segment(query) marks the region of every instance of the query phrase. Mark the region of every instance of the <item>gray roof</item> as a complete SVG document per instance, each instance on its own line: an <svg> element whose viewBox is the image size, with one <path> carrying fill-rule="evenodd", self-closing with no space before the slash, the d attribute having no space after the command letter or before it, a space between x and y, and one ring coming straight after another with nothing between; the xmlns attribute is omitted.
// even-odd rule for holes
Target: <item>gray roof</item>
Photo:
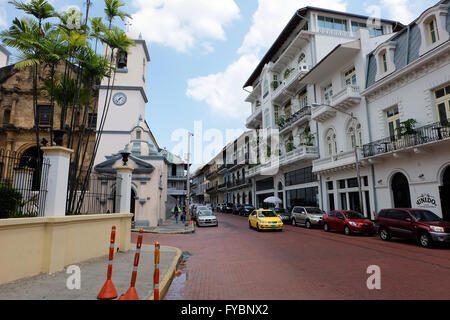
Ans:
<svg viewBox="0 0 450 320"><path fill-rule="evenodd" d="M421 36L419 27L416 23L416 19L404 29L397 33L385 42L396 41L396 46L394 56L395 72L402 69L415 61L419 58L419 51L421 44ZM376 58L374 55L374 51L368 55L368 65L366 87L367 89L376 83L375 79L377 71ZM450 7L446 20L446 28L449 33L450 31ZM449 2L450 0L445 0L437 3L436 5Z"/></svg>

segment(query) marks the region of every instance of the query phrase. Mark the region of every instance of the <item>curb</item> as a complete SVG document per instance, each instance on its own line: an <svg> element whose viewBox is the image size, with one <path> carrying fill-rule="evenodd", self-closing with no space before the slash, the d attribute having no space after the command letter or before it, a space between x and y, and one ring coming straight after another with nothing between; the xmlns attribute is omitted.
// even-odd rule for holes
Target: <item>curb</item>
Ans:
<svg viewBox="0 0 450 320"><path fill-rule="evenodd" d="M160 300L163 300L169 289L175 275L176 268L177 266L180 262L182 257L182 253L181 249L175 247L167 246L163 246L167 248L171 248L176 249L177 253L163 279L160 283ZM152 294L148 300L154 300L154 294L152 291Z"/></svg>
<svg viewBox="0 0 450 320"><path fill-rule="evenodd" d="M195 225L192 230L181 231L167 232L156 231L146 230L144 228L143 232L145 233L156 234L190 234L195 232ZM139 229L131 229L131 232L135 232L137 233L141 230Z"/></svg>

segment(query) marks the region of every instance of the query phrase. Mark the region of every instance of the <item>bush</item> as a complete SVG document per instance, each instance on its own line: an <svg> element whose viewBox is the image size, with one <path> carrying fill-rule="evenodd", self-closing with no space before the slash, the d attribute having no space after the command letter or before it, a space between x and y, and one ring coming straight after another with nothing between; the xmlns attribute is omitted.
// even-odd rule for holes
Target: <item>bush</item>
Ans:
<svg viewBox="0 0 450 320"><path fill-rule="evenodd" d="M9 218L11 214L13 214L20 205L22 198L22 194L10 186L4 185L0 185L0 219Z"/></svg>

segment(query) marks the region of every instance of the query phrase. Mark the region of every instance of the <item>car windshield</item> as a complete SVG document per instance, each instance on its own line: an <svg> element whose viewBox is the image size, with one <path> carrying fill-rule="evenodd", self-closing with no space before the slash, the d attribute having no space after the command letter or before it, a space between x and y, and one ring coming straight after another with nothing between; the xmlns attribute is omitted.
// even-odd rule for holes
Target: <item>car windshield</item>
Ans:
<svg viewBox="0 0 450 320"><path fill-rule="evenodd" d="M305 208L308 213L313 214L322 214L324 213L321 209L313 207L308 207L310 208Z"/></svg>
<svg viewBox="0 0 450 320"><path fill-rule="evenodd" d="M212 211L208 210L203 210L199 212L199 216L212 216L214 215Z"/></svg>
<svg viewBox="0 0 450 320"><path fill-rule="evenodd" d="M441 221L442 219L433 213L433 212L425 210L410 210L411 213L417 221L421 221L432 222Z"/></svg>
<svg viewBox="0 0 450 320"><path fill-rule="evenodd" d="M200 211L201 210L210 209L208 207L204 206L199 206L195 208Z"/></svg>
<svg viewBox="0 0 450 320"><path fill-rule="evenodd" d="M365 219L365 217L361 214L357 212L351 211L347 212L344 212L344 216L345 215L347 219Z"/></svg>
<svg viewBox="0 0 450 320"><path fill-rule="evenodd" d="M260 211L258 214L259 217L277 217L277 215L272 211Z"/></svg>
<svg viewBox="0 0 450 320"><path fill-rule="evenodd" d="M255 208L252 206L245 206L245 209L251 209L251 210Z"/></svg>

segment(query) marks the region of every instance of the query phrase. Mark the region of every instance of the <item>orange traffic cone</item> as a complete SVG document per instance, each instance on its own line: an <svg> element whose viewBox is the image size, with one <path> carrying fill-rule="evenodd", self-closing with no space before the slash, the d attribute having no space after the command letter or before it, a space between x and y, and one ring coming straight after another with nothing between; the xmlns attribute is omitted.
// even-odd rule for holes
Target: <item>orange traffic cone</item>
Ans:
<svg viewBox="0 0 450 320"><path fill-rule="evenodd" d="M133 269L130 287L127 291L126 293L121 295L118 300L139 300L139 296L138 295L135 286L137 276L137 272L140 254L142 244L143 236L143 229L141 228L139 232L139 235L137 241L136 250Z"/></svg>
<svg viewBox="0 0 450 320"><path fill-rule="evenodd" d="M105 283L99 293L97 297L98 299L103 300L108 300L115 299L118 295L114 285L111 279L112 273L112 263L114 255L114 246L115 240L116 226L113 226L112 228L110 244L109 261L107 271L107 279Z"/></svg>

